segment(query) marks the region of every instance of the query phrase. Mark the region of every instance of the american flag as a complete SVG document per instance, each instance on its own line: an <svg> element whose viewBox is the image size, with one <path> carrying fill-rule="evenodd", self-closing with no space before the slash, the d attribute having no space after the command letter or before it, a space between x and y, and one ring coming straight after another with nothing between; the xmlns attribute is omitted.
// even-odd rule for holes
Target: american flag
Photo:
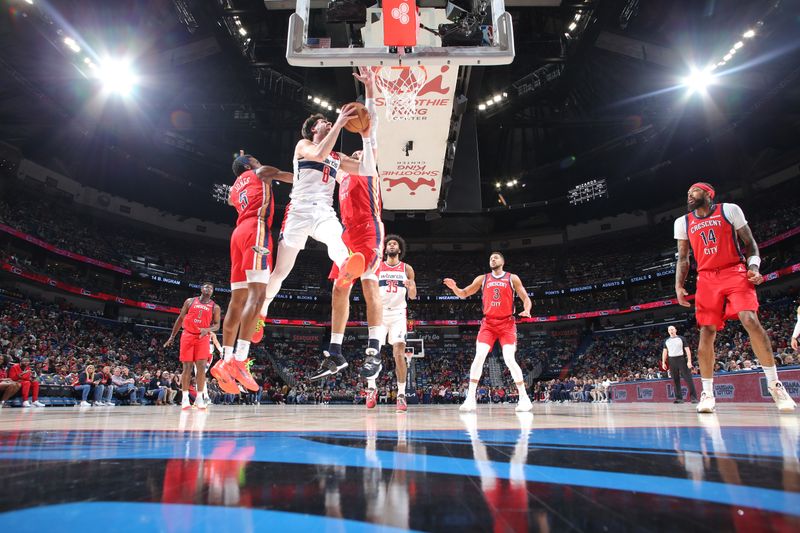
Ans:
<svg viewBox="0 0 800 533"><path fill-rule="evenodd" d="M307 40L307 46L310 48L331 48L331 38L327 37L323 38L319 38L309 37Z"/></svg>

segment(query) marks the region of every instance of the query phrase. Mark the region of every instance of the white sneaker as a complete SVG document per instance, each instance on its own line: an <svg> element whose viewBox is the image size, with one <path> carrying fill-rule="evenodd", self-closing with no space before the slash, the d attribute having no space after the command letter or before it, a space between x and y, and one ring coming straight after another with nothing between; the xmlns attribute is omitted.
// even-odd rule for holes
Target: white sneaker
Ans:
<svg viewBox="0 0 800 533"><path fill-rule="evenodd" d="M36 400L38 401L33 402L33 404L32 405L36 407L45 407L45 404L40 401Z"/></svg>
<svg viewBox="0 0 800 533"><path fill-rule="evenodd" d="M465 400L463 404L458 408L462 412L469 412L476 411L477 407L476 400L474 398Z"/></svg>
<svg viewBox="0 0 800 533"><path fill-rule="evenodd" d="M715 410L715 397L711 395L708 395L704 390L701 394L700 400L695 410L699 413L713 413Z"/></svg>
<svg viewBox="0 0 800 533"><path fill-rule="evenodd" d="M208 407L202 394L198 395L195 402L194 407L200 410L204 410Z"/></svg>
<svg viewBox="0 0 800 533"><path fill-rule="evenodd" d="M188 398L184 401L182 401L181 405L181 409L184 410L190 410L192 407L188 399Z"/></svg>
<svg viewBox="0 0 800 533"><path fill-rule="evenodd" d="M106 402L105 401L105 405L111 407L116 407L116 404L114 402L110 401Z"/></svg>
<svg viewBox="0 0 800 533"><path fill-rule="evenodd" d="M22 406L25 408L31 407L31 405L30 401L27 401L27 400L23 402Z"/></svg>
<svg viewBox="0 0 800 533"><path fill-rule="evenodd" d="M794 411L796 407L796 403L790 396L780 381L778 381L771 387L769 387L769 391L777 407L780 412L790 412Z"/></svg>
<svg viewBox="0 0 800 533"><path fill-rule="evenodd" d="M527 412L532 410L532 403L527 396L520 400L515 408L515 412Z"/></svg>
<svg viewBox="0 0 800 533"><path fill-rule="evenodd" d="M87 407L92 405L87 401L81 401L80 404L81 407Z"/></svg>

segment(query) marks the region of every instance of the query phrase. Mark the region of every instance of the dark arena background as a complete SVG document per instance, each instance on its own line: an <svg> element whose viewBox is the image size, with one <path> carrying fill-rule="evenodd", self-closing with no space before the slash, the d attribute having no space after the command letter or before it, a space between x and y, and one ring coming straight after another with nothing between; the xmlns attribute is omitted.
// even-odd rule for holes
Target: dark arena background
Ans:
<svg viewBox="0 0 800 533"><path fill-rule="evenodd" d="M791 0L387 0L0 0L0 532L225 531L800 531L800 367L797 343L800 327L800 2ZM350 102L365 102L370 127L352 127Z"/></svg>

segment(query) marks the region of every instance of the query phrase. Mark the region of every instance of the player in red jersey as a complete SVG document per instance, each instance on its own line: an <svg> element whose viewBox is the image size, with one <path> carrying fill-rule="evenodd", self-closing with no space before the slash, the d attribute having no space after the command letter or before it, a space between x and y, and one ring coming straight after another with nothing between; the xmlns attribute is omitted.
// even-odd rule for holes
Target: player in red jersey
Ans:
<svg viewBox="0 0 800 533"><path fill-rule="evenodd" d="M489 259L490 273L476 277L470 285L463 289L458 288L456 282L450 278L444 278L444 284L457 296L462 299L469 297L482 289L483 317L476 343L476 356L471 365L468 397L459 409L463 411L474 411L476 407L476 392L486 358L496 341L500 342L504 360L518 389L519 395L519 402L516 408L518 412L529 411L533 408L526 391L522 371L515 359L517 337L514 315L514 293L523 301L523 311L519 313L519 317L530 317L532 303L519 277L504 271L504 256L499 252L492 252Z"/></svg>
<svg viewBox="0 0 800 533"><path fill-rule="evenodd" d="M180 359L182 366L181 386L182 390L182 409L191 409L189 394L193 366L196 372L197 386L198 391L204 391L206 363L210 356L209 334L218 331L220 324L220 308L211 298L214 291L214 285L210 282L204 282L201 286L201 293L200 297L189 298L185 301L173 327L171 335L163 346L168 347L172 345L179 330L183 328L180 343ZM206 409L205 398L199 393L194 405L200 409Z"/></svg>
<svg viewBox="0 0 800 533"><path fill-rule="evenodd" d="M231 237L230 249L231 259L231 298L223 326L223 358L211 369L211 373L221 383L235 379L251 391L258 391L258 386L246 365L250 347L250 340L255 332L260 310L266 298L266 287L270 277L272 250L271 227L274 210L272 187L273 180L292 183L294 174L263 165L254 157L241 152L232 165L236 180L230 191L228 203L237 210L238 216L235 228ZM234 352L234 342L238 337L238 341Z"/></svg>
<svg viewBox="0 0 800 533"><path fill-rule="evenodd" d="M376 134L377 118L374 108L374 74L372 69L361 67L355 77L365 85L365 105L371 116L369 128L360 134L369 140L364 147L371 147L371 156L367 162L371 172L369 176L339 171L336 178L339 183L339 207L343 227L342 240L351 253L359 253L364 256L365 269L360 278L367 309L368 337L365 362L360 372L368 381L368 389L373 392L372 396L377 398L375 381L382 367L379 355L382 342L382 308L376 271L382 257L384 229L381 219L381 202L379 178L374 163L377 158ZM341 347L349 314L350 293L356 277L343 283L338 282L340 271L335 262L330 272L329 279L333 280L331 341L319 368L309 379L314 381L336 373L347 366ZM353 158L362 163L366 155L362 150L353 154Z"/></svg>
<svg viewBox="0 0 800 533"><path fill-rule="evenodd" d="M686 307L690 306L684 286L689 269L689 253L690 247L696 260L698 273L695 300L697 322L700 329L700 338L697 352L703 388L697 412L710 413L716 409L713 386L714 344L717 330L723 328L725 320L738 318L749 335L752 347L766 375L769 390L780 411L794 411L795 404L778 379L771 342L757 315L759 305L755 288L765 280L759 271L760 261L759 250L743 213L738 204L714 203L715 189L706 182L697 182L688 189L688 213L674 222L674 236L678 243L678 259L676 265L676 292L678 303ZM740 245L740 239L747 256L746 264Z"/></svg>

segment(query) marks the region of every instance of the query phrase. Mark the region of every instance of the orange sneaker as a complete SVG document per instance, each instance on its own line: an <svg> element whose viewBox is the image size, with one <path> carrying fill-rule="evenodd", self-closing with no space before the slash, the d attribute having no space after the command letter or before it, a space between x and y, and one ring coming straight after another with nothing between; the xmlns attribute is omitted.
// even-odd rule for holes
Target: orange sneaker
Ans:
<svg viewBox="0 0 800 533"><path fill-rule="evenodd" d="M258 391L259 386L253 378L245 362L246 361L239 361L234 359L225 365L231 377L235 378L240 383L249 390L253 392Z"/></svg>
<svg viewBox="0 0 800 533"><path fill-rule="evenodd" d="M234 379L230 374L228 366L221 358L212 367L210 371L211 375L216 378L220 387L225 393L238 395L240 392L238 387Z"/></svg>
<svg viewBox="0 0 800 533"><path fill-rule="evenodd" d="M348 257L340 269L336 282L337 285L342 286L346 285L352 282L363 274L365 270L365 259L362 253L356 252Z"/></svg>
<svg viewBox="0 0 800 533"><path fill-rule="evenodd" d="M266 318L266 316L261 316L257 322L257 326L255 332L251 338L251 344L258 344L263 339L264 333L264 329Z"/></svg>

